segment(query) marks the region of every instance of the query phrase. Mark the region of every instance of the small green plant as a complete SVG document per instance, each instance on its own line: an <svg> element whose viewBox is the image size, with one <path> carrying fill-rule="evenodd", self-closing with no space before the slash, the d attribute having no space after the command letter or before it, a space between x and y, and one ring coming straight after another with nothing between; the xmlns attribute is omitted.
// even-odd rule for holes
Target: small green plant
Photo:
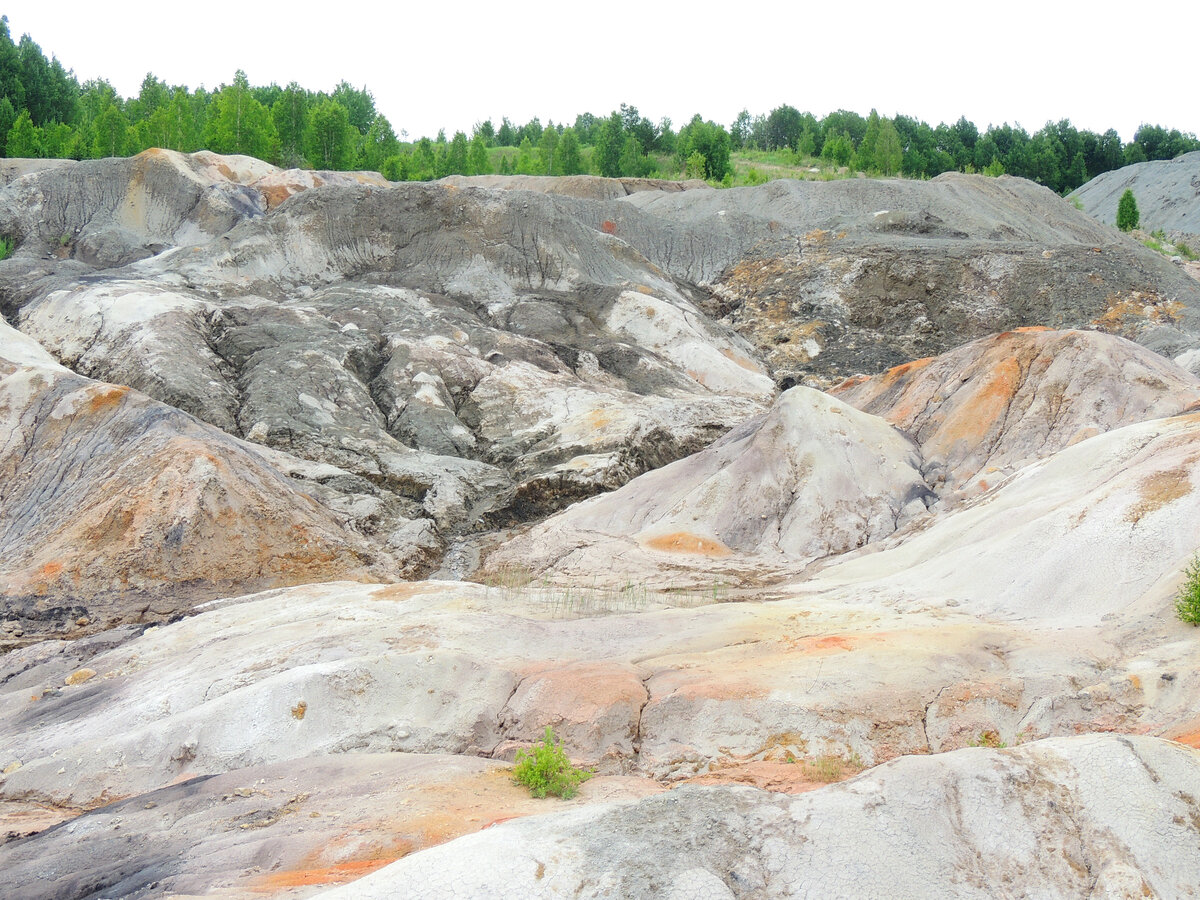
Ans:
<svg viewBox="0 0 1200 900"><path fill-rule="evenodd" d="M0 260L7 259L13 251L15 244L12 239L4 238L0 238Z"/></svg>
<svg viewBox="0 0 1200 900"><path fill-rule="evenodd" d="M1082 202L1079 197L1073 196L1067 198L1077 210L1084 211L1084 206Z"/></svg>
<svg viewBox="0 0 1200 900"><path fill-rule="evenodd" d="M1007 743L1002 740L998 732L993 729L988 729L981 732L978 737L970 742L970 746L975 747L982 747L994 749L1003 749L1007 747Z"/></svg>
<svg viewBox="0 0 1200 900"><path fill-rule="evenodd" d="M833 754L826 754L802 761L805 777L813 782L828 783L838 782L861 772L865 767L857 752L852 752L848 758ZM789 750L786 757L787 762L792 763L799 762Z"/></svg>
<svg viewBox="0 0 1200 900"><path fill-rule="evenodd" d="M1175 241L1175 247L1177 254L1186 259L1193 261L1197 260L1199 258L1196 252L1191 249L1190 246L1182 241Z"/></svg>
<svg viewBox="0 0 1200 900"><path fill-rule="evenodd" d="M1162 244L1156 238L1150 238L1143 241L1144 246L1161 253L1165 252Z"/></svg>
<svg viewBox="0 0 1200 900"><path fill-rule="evenodd" d="M527 787L534 798L544 798L549 794L569 799L577 793L578 786L592 776L592 771L575 767L570 762L561 743L555 736L551 727L547 725L542 742L526 750L517 750L513 775L514 781Z"/></svg>
<svg viewBox="0 0 1200 900"><path fill-rule="evenodd" d="M1183 622L1196 626L1200 626L1200 552L1192 558L1184 572L1185 580L1175 598L1176 613Z"/></svg>
<svg viewBox="0 0 1200 900"><path fill-rule="evenodd" d="M63 233L59 239L59 243L61 247L66 247L70 242L71 236L67 233Z"/></svg>
<svg viewBox="0 0 1200 900"><path fill-rule="evenodd" d="M1118 229L1125 232L1129 232L1139 226L1140 216L1135 197L1131 189L1126 189L1119 199L1116 222Z"/></svg>

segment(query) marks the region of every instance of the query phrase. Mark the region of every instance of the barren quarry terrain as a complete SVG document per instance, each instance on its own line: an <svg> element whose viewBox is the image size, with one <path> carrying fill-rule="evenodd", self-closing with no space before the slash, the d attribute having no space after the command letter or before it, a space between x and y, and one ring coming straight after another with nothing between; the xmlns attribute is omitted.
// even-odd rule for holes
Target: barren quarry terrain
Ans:
<svg viewBox="0 0 1200 900"><path fill-rule="evenodd" d="M11 898L531 898L1200 897L1200 630L1178 619L1174 602L1200 538L1200 279L1032 181L947 173L930 181L848 179L715 190L701 182L502 176L391 184L376 174L285 171L247 157L151 150L132 158L87 161L5 160L0 167L0 233L16 246L0 267L0 891ZM549 728L589 778L573 799L535 799L512 779L513 760ZM1200 153L1175 159L1172 184L1200 183Z"/></svg>

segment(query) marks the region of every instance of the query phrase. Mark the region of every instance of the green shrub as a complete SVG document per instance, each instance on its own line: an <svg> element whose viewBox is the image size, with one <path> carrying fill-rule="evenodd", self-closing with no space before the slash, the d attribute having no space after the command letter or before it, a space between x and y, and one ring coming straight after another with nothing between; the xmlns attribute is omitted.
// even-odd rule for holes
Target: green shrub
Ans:
<svg viewBox="0 0 1200 900"><path fill-rule="evenodd" d="M0 238L0 260L6 259L10 256L14 249L16 243L12 240L7 238Z"/></svg>
<svg viewBox="0 0 1200 900"><path fill-rule="evenodd" d="M1197 254L1187 244L1182 241L1176 241L1175 246L1176 252L1183 258L1193 261L1198 258Z"/></svg>
<svg viewBox="0 0 1200 900"><path fill-rule="evenodd" d="M1183 622L1196 626L1200 626L1200 552L1192 558L1185 570L1185 580L1175 599L1176 610L1179 617Z"/></svg>
<svg viewBox="0 0 1200 900"><path fill-rule="evenodd" d="M513 773L514 781L527 787L535 798L542 798L553 795L568 799L575 795L580 784L592 776L592 772L572 766L561 744L556 738L551 727L547 726L541 743L535 745L527 751L519 750L516 755L516 763Z"/></svg>
<svg viewBox="0 0 1200 900"><path fill-rule="evenodd" d="M1135 197L1131 189L1127 189L1119 199L1116 223L1119 230L1127 232L1139 227L1140 216Z"/></svg>

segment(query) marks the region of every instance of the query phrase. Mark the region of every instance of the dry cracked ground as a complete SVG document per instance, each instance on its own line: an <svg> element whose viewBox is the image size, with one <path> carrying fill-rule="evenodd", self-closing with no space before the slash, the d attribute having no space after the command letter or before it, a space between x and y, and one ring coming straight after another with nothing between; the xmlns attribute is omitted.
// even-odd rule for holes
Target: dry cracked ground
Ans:
<svg viewBox="0 0 1200 900"><path fill-rule="evenodd" d="M1183 269L1023 179L946 175L930 181L783 182L722 192L693 183L516 177L389 185L375 174L281 171L251 158L149 151L130 160L3 162L0 232L17 246L0 268L0 863L11 898L290 897L1161 897L1200 897L1200 631L1176 619L1173 598L1200 540L1200 285ZM592 777L574 800L535 800L511 781L512 759L550 726Z"/></svg>

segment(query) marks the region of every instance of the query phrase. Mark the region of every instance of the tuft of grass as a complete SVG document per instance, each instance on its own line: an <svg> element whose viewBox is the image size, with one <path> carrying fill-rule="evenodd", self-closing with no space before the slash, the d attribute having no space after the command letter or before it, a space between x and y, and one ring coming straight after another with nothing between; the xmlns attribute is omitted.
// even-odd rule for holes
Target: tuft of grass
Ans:
<svg viewBox="0 0 1200 900"><path fill-rule="evenodd" d="M1184 241L1176 241L1174 246L1178 255L1190 261L1196 261L1200 256L1194 251Z"/></svg>
<svg viewBox="0 0 1200 900"><path fill-rule="evenodd" d="M535 745L528 750L517 750L513 775L514 781L527 787L532 796L539 799L551 794L568 800L577 793L579 785L594 775L591 771L573 766L567 756L561 742L556 738L551 727L547 726L541 743Z"/></svg>
<svg viewBox="0 0 1200 900"><path fill-rule="evenodd" d="M970 746L975 747L982 747L994 749L1003 749L1008 746L1001 738L998 732L994 729L988 729L981 732L978 737L970 742Z"/></svg>
<svg viewBox="0 0 1200 900"><path fill-rule="evenodd" d="M1175 598L1175 606L1178 617L1185 623L1200 627L1200 553L1197 553L1188 564L1184 571L1185 580Z"/></svg>
<svg viewBox="0 0 1200 900"><path fill-rule="evenodd" d="M856 752L846 758L833 754L824 754L811 759L800 761L807 779L814 782L827 783L836 783L861 772L865 767ZM787 758L789 762L796 762L795 758L789 753Z"/></svg>
<svg viewBox="0 0 1200 900"><path fill-rule="evenodd" d="M12 253L15 248L15 241L11 239L0 237L0 260L7 259Z"/></svg>
<svg viewBox="0 0 1200 900"><path fill-rule="evenodd" d="M1154 238L1149 238L1143 241L1144 246L1145 246L1160 253L1165 253L1164 248L1160 241Z"/></svg>

